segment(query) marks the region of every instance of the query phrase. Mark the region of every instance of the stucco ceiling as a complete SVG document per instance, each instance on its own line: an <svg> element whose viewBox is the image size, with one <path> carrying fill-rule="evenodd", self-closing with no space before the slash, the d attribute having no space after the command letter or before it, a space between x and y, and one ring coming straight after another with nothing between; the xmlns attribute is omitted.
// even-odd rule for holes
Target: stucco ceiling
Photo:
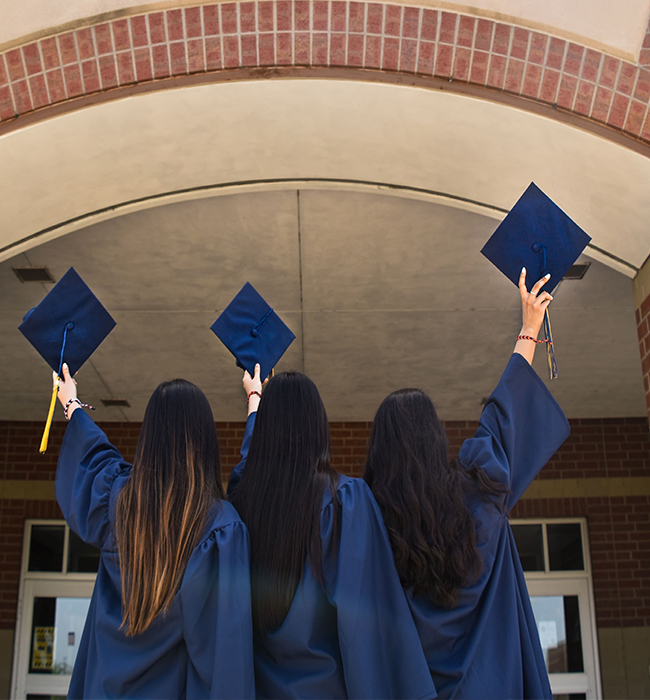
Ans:
<svg viewBox="0 0 650 700"><path fill-rule="evenodd" d="M430 390L444 419L475 419L509 357L519 325L518 291L478 253L498 222L494 218L439 203L409 199L379 190L308 188L228 194L152 208L101 222L34 248L0 264L0 341L7 368L0 397L0 419L45 419L51 377L46 365L16 329L23 314L45 296L47 285L20 283L10 268L19 264L47 265L57 279L73 264L114 316L118 326L79 374L80 396L98 406L96 417L103 420L140 420L149 395L160 381L181 375L197 383L207 392L218 420L237 420L245 415L240 373L231 357L208 327L247 279L255 285L289 324L298 337L278 367L304 369L320 386L331 420L369 420L387 392L408 384ZM588 417L645 415L645 408L630 279L595 261L582 281L561 283L551 310L561 379L552 382L552 390L569 416ZM129 399L131 409L103 408L99 400L110 396ZM538 352L536 368L545 377L544 353Z"/></svg>
<svg viewBox="0 0 650 700"><path fill-rule="evenodd" d="M633 276L650 252L650 190L650 158L578 128L504 105L433 90L358 82L296 79L208 85L156 92L98 105L44 121L0 136L0 190L4 194L0 215L0 260L93 221L93 211L102 219L121 213L120 207L129 201L131 210L161 203L152 199L183 190L199 190L235 183L292 179L343 179L420 189L502 211L510 208L532 179L592 235L594 245L612 256L604 262Z"/></svg>

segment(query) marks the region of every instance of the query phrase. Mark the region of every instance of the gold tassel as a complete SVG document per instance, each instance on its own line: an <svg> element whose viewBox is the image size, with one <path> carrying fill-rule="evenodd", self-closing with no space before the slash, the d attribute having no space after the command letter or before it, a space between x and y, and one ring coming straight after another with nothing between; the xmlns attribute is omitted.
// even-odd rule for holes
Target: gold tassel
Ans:
<svg viewBox="0 0 650 700"><path fill-rule="evenodd" d="M549 381L558 378L558 372L554 349L549 312L547 307L544 316L544 324L545 334L547 341L547 363L549 375Z"/></svg>
<svg viewBox="0 0 650 700"><path fill-rule="evenodd" d="M47 419L39 450L41 454L45 453L47 448L50 429L56 405L57 396L59 387L59 379L57 376L54 386Z"/></svg>

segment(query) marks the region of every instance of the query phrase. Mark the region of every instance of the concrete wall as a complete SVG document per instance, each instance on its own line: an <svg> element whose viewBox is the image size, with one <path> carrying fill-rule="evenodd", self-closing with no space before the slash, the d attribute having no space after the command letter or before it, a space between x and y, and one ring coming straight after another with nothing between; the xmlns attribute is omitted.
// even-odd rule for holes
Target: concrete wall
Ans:
<svg viewBox="0 0 650 700"><path fill-rule="evenodd" d="M620 628L601 628L598 632L603 693L605 698L618 698L622 699L645 698L650 697L650 627L624 627Z"/></svg>

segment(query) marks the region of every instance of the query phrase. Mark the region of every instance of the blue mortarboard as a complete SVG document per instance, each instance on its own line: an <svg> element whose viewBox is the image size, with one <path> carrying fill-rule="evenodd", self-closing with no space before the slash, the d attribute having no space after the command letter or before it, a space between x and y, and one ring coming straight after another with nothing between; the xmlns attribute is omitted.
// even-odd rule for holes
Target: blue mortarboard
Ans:
<svg viewBox="0 0 650 700"><path fill-rule="evenodd" d="M70 268L39 305L26 314L19 329L57 374L61 375L61 365L66 362L73 376L116 325L115 321L73 268Z"/></svg>
<svg viewBox="0 0 650 700"><path fill-rule="evenodd" d="M25 316L19 329L57 374L61 376L63 362L67 363L71 374L74 375L115 326L115 321L72 267L71 267L37 307L30 310ZM58 378L53 389L47 420L39 450L43 454L46 450L50 428L56 404L58 385Z"/></svg>
<svg viewBox="0 0 650 700"><path fill-rule="evenodd" d="M267 376L296 337L293 333L248 281L210 328L236 358L238 365L253 375L256 362L261 364L261 377Z"/></svg>
<svg viewBox="0 0 650 700"><path fill-rule="evenodd" d="M552 276L544 288L548 290L554 289L590 241L590 237L546 195L532 182L480 251L513 283L518 284L522 266L527 270L526 282L528 289L548 272Z"/></svg>
<svg viewBox="0 0 650 700"><path fill-rule="evenodd" d="M528 290L547 273L551 276L544 288L550 291L556 287L591 239L576 223L532 182L527 189L494 232L481 251L500 271L514 283L518 284L522 267L526 267L526 283ZM548 309L543 318L548 351L549 378L557 378L557 371Z"/></svg>

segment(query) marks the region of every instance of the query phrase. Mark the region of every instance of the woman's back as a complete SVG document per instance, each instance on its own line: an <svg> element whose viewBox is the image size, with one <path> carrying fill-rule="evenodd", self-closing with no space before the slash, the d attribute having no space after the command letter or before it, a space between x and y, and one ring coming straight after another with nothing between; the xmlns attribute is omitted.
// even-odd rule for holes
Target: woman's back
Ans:
<svg viewBox="0 0 650 700"><path fill-rule="evenodd" d="M130 631L125 620L125 569L119 552L117 523L120 498L132 480L134 469L109 442L106 436L83 411L76 409L72 415L61 448L56 479L56 497L70 528L86 542L101 550L99 570L70 685L69 697L194 698L223 697L254 697L254 686L247 530L233 507L218 496L208 502L196 542L189 550L178 583L166 606L135 634Z"/></svg>
<svg viewBox="0 0 650 700"><path fill-rule="evenodd" d="M279 624L266 629L258 627L255 639L256 688L258 698L427 698L435 696L434 688L392 557L390 546L379 509L366 484L362 480L333 474L318 503L310 506L316 517L319 558L314 566L313 546L306 548L287 607L283 610ZM246 523L247 512L264 513L264 497L282 498L282 493L250 488L251 481L266 468L265 455L259 451L264 439L265 422L255 425L257 414L251 413L248 420L241 462L230 477L229 493L236 490L235 501ZM262 565L253 559L250 568L263 606L263 596L273 592L276 579L272 560ZM261 417L272 406L274 393L270 384L260 406ZM255 459L245 467L249 439ZM273 546L273 532L264 532L266 546ZM289 517L294 504L288 500L282 500ZM256 552L254 527L251 531L252 551ZM296 431L285 430L281 434L290 435ZM264 521L257 521L257 527L264 527ZM272 398L266 405L267 391ZM281 460L274 467L281 468Z"/></svg>
<svg viewBox="0 0 650 700"><path fill-rule="evenodd" d="M460 464L480 468L492 479L509 489L498 498L486 499L476 496L469 501L476 527L476 543L482 566L482 572L475 581L459 590L457 606L450 610L437 605L428 597L408 594L409 603L439 696L443 698L548 698L551 694L538 634L514 538L506 514L569 433L568 424L560 408L529 364L516 353L511 359L498 385L485 406L476 435L463 444L459 456Z"/></svg>
<svg viewBox="0 0 650 700"><path fill-rule="evenodd" d="M449 461L445 434L429 396L418 389L392 393L380 406L373 427L365 475L378 499L386 520L401 579L407 590L410 607L439 697L475 700L506 698L552 698L551 690L532 607L507 514L530 483L571 432L564 413L532 367L537 335L551 296L540 291L548 276L538 281L528 293L523 269L518 283L522 302L522 329L509 362L497 386L484 407L475 436L463 443L457 462ZM428 430L418 430L415 416L430 415ZM405 509L401 493L415 494L409 508ZM386 443L389 460L376 448ZM462 528L469 536L458 538L452 534ZM439 505L431 518L430 500ZM457 504L450 512L444 501ZM418 483L428 484L428 489L415 488ZM418 566L418 560L425 560L428 566Z"/></svg>

